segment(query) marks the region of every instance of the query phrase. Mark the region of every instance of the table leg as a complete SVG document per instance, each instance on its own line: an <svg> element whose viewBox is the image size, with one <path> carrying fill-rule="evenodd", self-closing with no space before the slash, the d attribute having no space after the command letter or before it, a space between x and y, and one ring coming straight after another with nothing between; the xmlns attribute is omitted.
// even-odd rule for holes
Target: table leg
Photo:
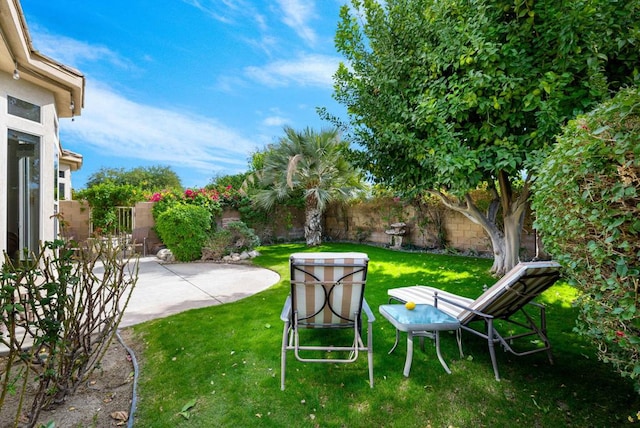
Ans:
<svg viewBox="0 0 640 428"><path fill-rule="evenodd" d="M403 373L405 377L409 377L409 375L412 363L413 351L413 334L411 331L407 332L407 354Z"/></svg>
<svg viewBox="0 0 640 428"><path fill-rule="evenodd" d="M448 374L452 374L448 366L444 360L441 354L440 347L440 333L439 331L435 331L436 352L439 360L445 370Z"/></svg>
<svg viewBox="0 0 640 428"><path fill-rule="evenodd" d="M396 329L396 335L395 342L393 346L389 352L387 353L390 354L395 350L398 345L400 336L400 331Z"/></svg>

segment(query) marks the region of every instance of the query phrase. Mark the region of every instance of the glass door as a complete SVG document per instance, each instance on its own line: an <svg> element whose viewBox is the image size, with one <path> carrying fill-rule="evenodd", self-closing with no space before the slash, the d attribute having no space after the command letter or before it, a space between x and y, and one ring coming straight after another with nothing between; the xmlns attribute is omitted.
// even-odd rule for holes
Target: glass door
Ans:
<svg viewBox="0 0 640 428"><path fill-rule="evenodd" d="M23 258L23 249L27 249L30 253L39 251L40 209L40 167L41 163L40 150L40 137L12 130L8 130L7 182L7 228L9 236L17 240L21 258Z"/></svg>

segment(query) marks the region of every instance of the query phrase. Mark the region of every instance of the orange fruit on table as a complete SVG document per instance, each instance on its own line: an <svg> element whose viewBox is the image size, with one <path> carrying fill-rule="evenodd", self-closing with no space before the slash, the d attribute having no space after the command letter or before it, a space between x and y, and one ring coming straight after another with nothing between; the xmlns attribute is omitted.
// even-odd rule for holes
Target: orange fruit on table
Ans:
<svg viewBox="0 0 640 428"><path fill-rule="evenodd" d="M415 309L416 305L416 303L412 301L410 301L405 303L405 307L409 310L411 310Z"/></svg>

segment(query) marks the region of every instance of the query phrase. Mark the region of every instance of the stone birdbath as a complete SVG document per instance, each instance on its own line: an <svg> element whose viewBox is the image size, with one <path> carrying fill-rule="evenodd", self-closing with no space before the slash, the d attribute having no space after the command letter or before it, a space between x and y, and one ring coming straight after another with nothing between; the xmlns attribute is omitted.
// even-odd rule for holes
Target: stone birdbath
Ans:
<svg viewBox="0 0 640 428"><path fill-rule="evenodd" d="M406 233L406 223L402 222L397 222L399 223L394 223L390 225L390 229L385 230L385 234L390 235L390 248L395 249L400 249L402 244L403 237Z"/></svg>

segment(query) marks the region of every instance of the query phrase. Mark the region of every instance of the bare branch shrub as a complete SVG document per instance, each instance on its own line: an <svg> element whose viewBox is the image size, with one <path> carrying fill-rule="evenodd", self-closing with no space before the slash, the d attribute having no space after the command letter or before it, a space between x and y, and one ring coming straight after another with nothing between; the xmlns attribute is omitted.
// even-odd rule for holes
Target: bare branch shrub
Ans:
<svg viewBox="0 0 640 428"><path fill-rule="evenodd" d="M0 420L14 420L14 426L33 426L41 410L62 402L66 396L72 395L98 366L115 334L138 278L138 260L122 259L122 249L110 240L95 240L86 248L81 248L73 241L69 244L59 240L45 243L38 254L32 254L17 263L5 256L0 279L0 347L4 356L0 361L0 377L2 381L0 393ZM13 415L4 414L4 406L9 399L18 400L17 411ZM33 397L29 412L24 411L26 397Z"/></svg>

